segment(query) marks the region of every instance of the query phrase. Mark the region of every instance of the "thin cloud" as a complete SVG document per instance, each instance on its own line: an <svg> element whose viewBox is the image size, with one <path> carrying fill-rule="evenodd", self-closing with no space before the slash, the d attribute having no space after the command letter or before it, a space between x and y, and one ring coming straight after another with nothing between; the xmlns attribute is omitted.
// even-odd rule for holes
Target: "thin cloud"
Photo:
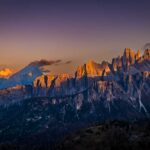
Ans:
<svg viewBox="0 0 150 150"><path fill-rule="evenodd" d="M72 61L70 60L65 62L55 64L55 66L64 65L66 65L72 63Z"/></svg>
<svg viewBox="0 0 150 150"><path fill-rule="evenodd" d="M73 62L70 60L71 61L66 61L65 64L69 64Z"/></svg>
<svg viewBox="0 0 150 150"><path fill-rule="evenodd" d="M31 65L38 65L39 67L46 66L54 65L58 64L63 60L49 60L41 59L43 60L31 62Z"/></svg>

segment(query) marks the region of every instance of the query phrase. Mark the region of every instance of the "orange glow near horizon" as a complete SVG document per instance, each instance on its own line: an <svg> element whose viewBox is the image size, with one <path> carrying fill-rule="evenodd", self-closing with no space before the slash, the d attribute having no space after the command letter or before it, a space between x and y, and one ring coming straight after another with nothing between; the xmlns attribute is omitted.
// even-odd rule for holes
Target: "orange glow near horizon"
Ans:
<svg viewBox="0 0 150 150"><path fill-rule="evenodd" d="M6 68L1 70L0 71L0 77L3 78L7 78L13 74L14 72L15 71L8 68Z"/></svg>

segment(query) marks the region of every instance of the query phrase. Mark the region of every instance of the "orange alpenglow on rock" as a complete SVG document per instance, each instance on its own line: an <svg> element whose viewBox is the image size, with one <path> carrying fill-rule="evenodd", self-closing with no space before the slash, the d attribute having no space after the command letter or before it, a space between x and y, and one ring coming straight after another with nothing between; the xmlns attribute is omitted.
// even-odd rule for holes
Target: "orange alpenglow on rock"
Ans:
<svg viewBox="0 0 150 150"><path fill-rule="evenodd" d="M141 58L141 53L139 49L136 55L135 54L135 59L138 60Z"/></svg>
<svg viewBox="0 0 150 150"><path fill-rule="evenodd" d="M88 75L86 76L92 76L90 77L94 76L92 77L97 76L101 76L104 70L107 72L110 72L110 69L107 62L104 62L104 61L100 64L97 63L92 60L89 61L85 64L81 66L78 66L76 74L77 77L80 78L86 74Z"/></svg>
<svg viewBox="0 0 150 150"><path fill-rule="evenodd" d="M37 77L34 81L33 83L34 87L41 86L42 87L46 87L44 88L49 87L51 86L51 82L54 80L55 76L53 75L42 75L38 77Z"/></svg>
<svg viewBox="0 0 150 150"><path fill-rule="evenodd" d="M10 77L13 73L13 70L9 69L10 68L6 68L1 70L0 71L0 78L6 78Z"/></svg>

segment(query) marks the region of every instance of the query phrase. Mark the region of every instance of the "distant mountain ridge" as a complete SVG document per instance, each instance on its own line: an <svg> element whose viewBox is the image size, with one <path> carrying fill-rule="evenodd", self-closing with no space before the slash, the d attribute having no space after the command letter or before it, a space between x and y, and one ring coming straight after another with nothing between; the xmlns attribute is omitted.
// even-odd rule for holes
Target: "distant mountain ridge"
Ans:
<svg viewBox="0 0 150 150"><path fill-rule="evenodd" d="M114 81L119 79L119 73L121 73L124 75L134 75L138 73L143 73L145 77L146 76L149 76L150 70L150 50L145 50L145 51L142 57L141 55L139 49L137 53L132 50L128 48L126 48L124 52L123 56L115 58L112 59L112 63L107 63L109 62L104 61L100 64L97 63L92 60L89 61L85 64L77 67L77 69L74 75L75 76L67 75L69 74L64 74L56 76L50 75L43 75L35 79L33 83L34 87L41 87L46 88L44 87L50 88L52 82L59 82L59 84L63 83L64 82L72 80L72 84L73 82L74 81L80 79L84 77L91 78L99 78L112 81L114 80ZM62 77L63 75L63 79Z"/></svg>
<svg viewBox="0 0 150 150"><path fill-rule="evenodd" d="M55 75L50 74L46 75L42 74L43 68L31 63L20 71L14 74L7 79L3 79L3 77L0 81L1 83L0 85L1 93L6 90L10 90L10 95L11 93L11 88L15 90L15 86L17 86L17 91L20 86L21 90L23 88L29 87L33 90L29 92L31 94L26 94L28 93L24 92L25 95L30 95L24 97L39 96L52 96L73 94L77 93L81 90L88 88L89 84L93 84L93 81L119 82L119 80L124 80L128 77L131 81L133 77L133 76L137 75L148 78L149 80L150 70L150 49L146 49L143 55L141 55L140 50L136 52L129 48L125 48L123 55L115 58L113 58L111 63L104 61L100 64L95 62L92 60L89 61L85 64L77 67L77 69L74 75L65 74Z"/></svg>
<svg viewBox="0 0 150 150"><path fill-rule="evenodd" d="M60 76L68 76L69 78L72 77L80 78L86 74L87 74L88 77L105 76L113 75L113 74L119 70L121 70L125 72L132 73L140 71L141 72L150 71L150 66L149 68L150 62L149 64L150 58L150 49L146 49L143 55L142 56L140 50L137 51L139 52L136 52L129 48L126 48L124 51L123 56L118 56L120 57L113 58L111 63L104 61L100 64L95 62L92 60L88 61L86 64L78 66L76 71L75 74L76 75L66 75L68 74L62 75L57 75ZM32 63L26 67L21 70L22 71L17 72L8 78L6 82L1 82L0 89L2 89L16 86L21 85L31 85L38 79L36 78L40 79L40 74L42 79L43 73L42 67ZM3 71L1 72L5 74L8 72L9 74L11 73L10 70L7 69ZM50 74L46 76L55 76ZM3 80L3 78L1 75L1 80Z"/></svg>
<svg viewBox="0 0 150 150"><path fill-rule="evenodd" d="M37 77L41 75L42 75L42 71L41 67L37 66L39 65L30 64L21 70L13 74L7 79L2 82L1 81L0 88L0 89L4 89L21 85L23 86L24 85L28 85L32 84L33 80Z"/></svg>

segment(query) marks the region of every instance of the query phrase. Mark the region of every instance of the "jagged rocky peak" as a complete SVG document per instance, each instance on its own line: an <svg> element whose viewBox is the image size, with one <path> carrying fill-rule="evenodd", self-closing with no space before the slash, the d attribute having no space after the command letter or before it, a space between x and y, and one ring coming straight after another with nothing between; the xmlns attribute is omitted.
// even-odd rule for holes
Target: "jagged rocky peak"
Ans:
<svg viewBox="0 0 150 150"><path fill-rule="evenodd" d="M109 65L110 64L106 61L102 61L101 66L101 67L103 71L103 73L104 71L106 75L109 75L111 71Z"/></svg>
<svg viewBox="0 0 150 150"><path fill-rule="evenodd" d="M119 67L120 69L122 66L122 59L119 55L117 58L113 58L112 61L112 67L113 71L117 71Z"/></svg>
<svg viewBox="0 0 150 150"><path fill-rule="evenodd" d="M73 77L69 74L65 74L55 75L49 74L47 75L42 75L36 78L33 82L34 87L35 87L50 88L51 84L55 81L55 85L56 87L60 86L60 84L66 81L71 78Z"/></svg>
<svg viewBox="0 0 150 150"><path fill-rule="evenodd" d="M125 48L123 55L120 57L119 55L117 58L113 58L112 61L112 67L113 71L118 71L116 70L121 69L125 71L129 70L130 67L136 63L134 62L139 62L143 60L141 54L141 53L139 49L137 52L129 48ZM147 57L146 55L145 57Z"/></svg>
<svg viewBox="0 0 150 150"><path fill-rule="evenodd" d="M123 61L124 65L129 65L134 64L135 60L136 52L129 48L125 48L123 56Z"/></svg>
<svg viewBox="0 0 150 150"><path fill-rule="evenodd" d="M57 87L62 86L60 85L66 82L73 77L71 76L73 75L67 74L61 74L57 76L56 79L55 83L55 87Z"/></svg>
<svg viewBox="0 0 150 150"><path fill-rule="evenodd" d="M92 60L90 60L85 64L83 65L78 67L77 70L76 75L79 79L80 78L85 75L90 76L88 77L101 76L104 70L107 72L110 72L110 69L108 65L108 62L104 61L103 60L102 64L97 63Z"/></svg>
<svg viewBox="0 0 150 150"><path fill-rule="evenodd" d="M101 75L101 73L100 64L97 63L92 60L91 60L86 63L86 67L87 75Z"/></svg>
<svg viewBox="0 0 150 150"><path fill-rule="evenodd" d="M150 49L146 49L144 52L144 55L143 56L144 60L150 60Z"/></svg>
<svg viewBox="0 0 150 150"><path fill-rule="evenodd" d="M141 58L141 54L140 50L138 50L135 56L136 61L140 59Z"/></svg>
<svg viewBox="0 0 150 150"><path fill-rule="evenodd" d="M128 58L134 56L135 56L136 52L130 48L125 48L124 53L124 55Z"/></svg>
<svg viewBox="0 0 150 150"><path fill-rule="evenodd" d="M50 74L48 75L42 75L36 78L33 82L34 87L39 87L39 86L47 88L50 87L52 80L54 80L55 76Z"/></svg>
<svg viewBox="0 0 150 150"><path fill-rule="evenodd" d="M81 65L77 67L77 70L75 74L76 77L79 78L84 77L82 76L86 75L86 64L82 65Z"/></svg>

